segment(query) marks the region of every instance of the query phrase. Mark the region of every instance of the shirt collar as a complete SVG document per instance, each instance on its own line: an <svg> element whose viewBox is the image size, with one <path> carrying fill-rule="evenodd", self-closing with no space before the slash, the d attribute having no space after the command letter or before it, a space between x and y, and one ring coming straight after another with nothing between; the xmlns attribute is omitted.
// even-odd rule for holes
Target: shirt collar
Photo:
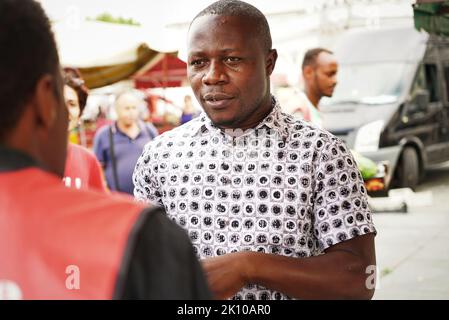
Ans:
<svg viewBox="0 0 449 320"><path fill-rule="evenodd" d="M272 100L272 109L270 113L254 128L251 130L265 129L267 128L275 131L281 136L285 139L288 135L288 128L286 127L280 105L277 99L273 96L271 96ZM196 136L196 135L205 133L207 132L220 131L220 129L214 125L210 119L203 110L199 117L191 122L190 127L190 132L192 137Z"/></svg>
<svg viewBox="0 0 449 320"><path fill-rule="evenodd" d="M20 151L4 146L0 145L0 172L13 171L23 169L30 167L41 167L38 162L28 155Z"/></svg>

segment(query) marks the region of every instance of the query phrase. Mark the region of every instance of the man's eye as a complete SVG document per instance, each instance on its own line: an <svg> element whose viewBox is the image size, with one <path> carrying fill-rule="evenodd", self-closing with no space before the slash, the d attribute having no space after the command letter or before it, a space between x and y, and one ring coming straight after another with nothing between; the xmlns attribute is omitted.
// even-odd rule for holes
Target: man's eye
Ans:
<svg viewBox="0 0 449 320"><path fill-rule="evenodd" d="M194 60L190 62L190 65L196 67L200 67L204 65L205 63L205 61L201 59L197 59L199 60Z"/></svg>
<svg viewBox="0 0 449 320"><path fill-rule="evenodd" d="M235 63L241 61L241 58L235 57L226 57L225 60L225 62L230 63Z"/></svg>

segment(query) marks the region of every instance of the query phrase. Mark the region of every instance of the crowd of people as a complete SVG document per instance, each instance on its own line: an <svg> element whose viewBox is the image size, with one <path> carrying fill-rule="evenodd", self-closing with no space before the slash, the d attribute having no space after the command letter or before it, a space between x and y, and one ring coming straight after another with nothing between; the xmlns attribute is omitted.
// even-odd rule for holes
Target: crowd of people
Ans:
<svg viewBox="0 0 449 320"><path fill-rule="evenodd" d="M367 269L376 265L374 238L376 234L362 177L351 152L342 141L323 129L319 108L320 97L331 96L337 83L338 63L332 52L322 48L308 50L302 67L306 90L298 94L293 115L285 113L270 88L270 80L278 55L272 44L269 26L265 16L254 6L238 0L219 0L198 13L191 23L187 38L187 74L192 90L204 112L197 116L190 100L186 98L180 126L161 135L151 123L142 121L138 115L138 98L129 91L119 94L114 105L118 120L104 126L96 133L92 152L76 144L70 133L76 131L88 94L81 76L75 69L61 67L49 20L39 4L33 0L0 0L0 48L0 91L0 280L13 284L15 297L25 299L249 299L370 299L375 286L367 286ZM79 268L82 286L67 286L66 268L73 265ZM33 56L24 48L35 47Z"/></svg>

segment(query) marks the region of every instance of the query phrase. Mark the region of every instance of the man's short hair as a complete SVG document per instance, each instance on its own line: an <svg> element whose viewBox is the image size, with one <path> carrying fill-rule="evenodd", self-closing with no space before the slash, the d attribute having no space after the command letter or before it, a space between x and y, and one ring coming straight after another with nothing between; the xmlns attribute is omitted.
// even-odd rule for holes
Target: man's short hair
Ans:
<svg viewBox="0 0 449 320"><path fill-rule="evenodd" d="M133 98L139 103L143 102L143 100L139 95L137 91L132 89L125 89L120 91L116 94L114 103L114 107L117 107L118 105L118 101L124 96L129 96Z"/></svg>
<svg viewBox="0 0 449 320"><path fill-rule="evenodd" d="M39 79L46 74L56 75L59 70L59 60L56 45L49 20L40 4L32 0L0 0L0 115L0 139L4 139L6 133L16 125L22 114L25 106L33 93Z"/></svg>
<svg viewBox="0 0 449 320"><path fill-rule="evenodd" d="M263 46L266 51L270 50L272 47L272 40L269 25L267 20L264 14L258 9L250 4L242 1L234 0L220 0L213 3L204 9L199 13L195 17L192 21L191 25L197 18L208 15L217 15L236 16L248 18L253 20L253 24L256 28L257 34L262 42Z"/></svg>
<svg viewBox="0 0 449 320"><path fill-rule="evenodd" d="M319 54L323 52L331 54L333 54L333 52L327 49L323 48L314 48L309 50L305 53L302 65L302 69L303 69L307 66L314 66L316 62L316 60Z"/></svg>

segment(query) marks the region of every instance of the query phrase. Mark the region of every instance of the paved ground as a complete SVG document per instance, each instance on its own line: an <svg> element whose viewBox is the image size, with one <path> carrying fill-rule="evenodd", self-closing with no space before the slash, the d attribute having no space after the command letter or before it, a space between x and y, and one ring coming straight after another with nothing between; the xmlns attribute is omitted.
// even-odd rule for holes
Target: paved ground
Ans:
<svg viewBox="0 0 449 320"><path fill-rule="evenodd" d="M409 209L409 213L376 213L373 218L379 233L376 239L376 248L378 267L380 275L380 283L373 299L449 299L449 163L431 171L412 199L413 204Z"/></svg>

